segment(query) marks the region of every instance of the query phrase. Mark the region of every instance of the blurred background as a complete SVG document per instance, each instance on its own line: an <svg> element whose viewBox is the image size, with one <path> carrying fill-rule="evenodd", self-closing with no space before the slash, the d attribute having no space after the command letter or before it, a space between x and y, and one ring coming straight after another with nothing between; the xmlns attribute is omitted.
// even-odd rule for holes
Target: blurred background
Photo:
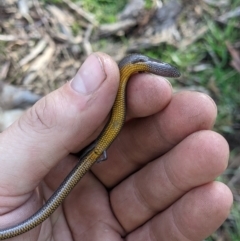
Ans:
<svg viewBox="0 0 240 241"><path fill-rule="evenodd" d="M240 0L178 0L121 0L117 1L107 0L0 0L0 131L2 131L24 112L24 110L34 104L38 99L62 85L73 77L81 64L89 54L95 51L101 51L108 54L118 61L127 54L134 53L142 53L179 67L182 77L171 81L176 92L184 89L200 91L208 94L216 101L218 108L218 117L214 128L226 138L230 146L231 154L228 169L217 179L227 184L232 190L234 197L234 203L231 213L225 223L213 234L206 241L229 241L240 240Z"/></svg>

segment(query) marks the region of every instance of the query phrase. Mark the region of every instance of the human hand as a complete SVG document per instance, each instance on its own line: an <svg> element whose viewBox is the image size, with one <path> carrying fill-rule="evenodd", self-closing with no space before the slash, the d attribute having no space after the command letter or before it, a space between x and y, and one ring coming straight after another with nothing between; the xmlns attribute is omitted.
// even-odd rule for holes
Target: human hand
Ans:
<svg viewBox="0 0 240 241"><path fill-rule="evenodd" d="M228 145L220 135L210 130L216 118L216 106L210 98L197 92L182 92L172 95L171 86L161 77L148 74L132 76L127 89L127 121L121 132L108 151L108 160L94 165L91 172L87 173L52 216L41 225L26 233L10 240L64 240L105 241L124 240L128 241L177 240L201 240L216 230L227 217L232 203L232 195L227 186L213 180L226 169L228 158ZM99 53L88 58L76 76L81 77L67 83L38 102L15 123L0 135L1 174L0 179L0 229L8 227L23 221L38 210L60 184L64 178L77 163L77 158L68 153L77 152L96 138L107 121L107 115L110 111L117 91L119 75L117 65L106 55Z"/></svg>

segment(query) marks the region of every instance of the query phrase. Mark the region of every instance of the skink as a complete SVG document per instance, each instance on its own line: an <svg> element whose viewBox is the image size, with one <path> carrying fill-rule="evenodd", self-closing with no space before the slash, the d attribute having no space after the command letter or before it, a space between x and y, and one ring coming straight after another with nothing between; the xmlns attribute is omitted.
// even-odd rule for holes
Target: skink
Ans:
<svg viewBox="0 0 240 241"><path fill-rule="evenodd" d="M166 77L179 77L180 73L177 69L169 64L138 54L132 54L122 59L119 64L120 80L118 91L111 113L111 117L101 133L91 146L87 147L80 157L78 163L61 184L49 199L37 212L27 219L20 223L14 226L0 230L0 240L4 240L24 233L32 229L40 224L50 216L54 212L84 175L96 161L100 159L102 155L109 147L119 133L124 124L126 112L126 86L131 75L140 72L147 72Z"/></svg>

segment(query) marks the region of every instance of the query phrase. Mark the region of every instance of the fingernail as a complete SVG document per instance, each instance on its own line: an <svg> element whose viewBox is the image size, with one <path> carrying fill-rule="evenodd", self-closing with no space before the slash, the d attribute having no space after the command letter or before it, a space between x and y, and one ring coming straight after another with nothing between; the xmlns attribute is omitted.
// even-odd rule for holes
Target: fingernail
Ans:
<svg viewBox="0 0 240 241"><path fill-rule="evenodd" d="M96 54L91 54L82 65L75 76L72 80L71 83L71 87L76 91L83 94L89 94L97 90L106 77L106 74L103 67L102 63L100 59Z"/></svg>

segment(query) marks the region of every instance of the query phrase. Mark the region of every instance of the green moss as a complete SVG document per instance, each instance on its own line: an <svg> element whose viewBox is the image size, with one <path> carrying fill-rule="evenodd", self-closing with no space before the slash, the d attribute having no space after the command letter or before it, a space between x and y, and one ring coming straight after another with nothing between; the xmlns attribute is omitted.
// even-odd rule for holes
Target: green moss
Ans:
<svg viewBox="0 0 240 241"><path fill-rule="evenodd" d="M127 2L127 0L116 1L108 0L81 0L77 0L74 2L78 2L84 9L93 14L94 14L97 19L100 23L112 23L116 21L117 19L117 14L123 9Z"/></svg>
<svg viewBox="0 0 240 241"><path fill-rule="evenodd" d="M145 0L145 9L149 10L150 9L153 7L153 0Z"/></svg>

